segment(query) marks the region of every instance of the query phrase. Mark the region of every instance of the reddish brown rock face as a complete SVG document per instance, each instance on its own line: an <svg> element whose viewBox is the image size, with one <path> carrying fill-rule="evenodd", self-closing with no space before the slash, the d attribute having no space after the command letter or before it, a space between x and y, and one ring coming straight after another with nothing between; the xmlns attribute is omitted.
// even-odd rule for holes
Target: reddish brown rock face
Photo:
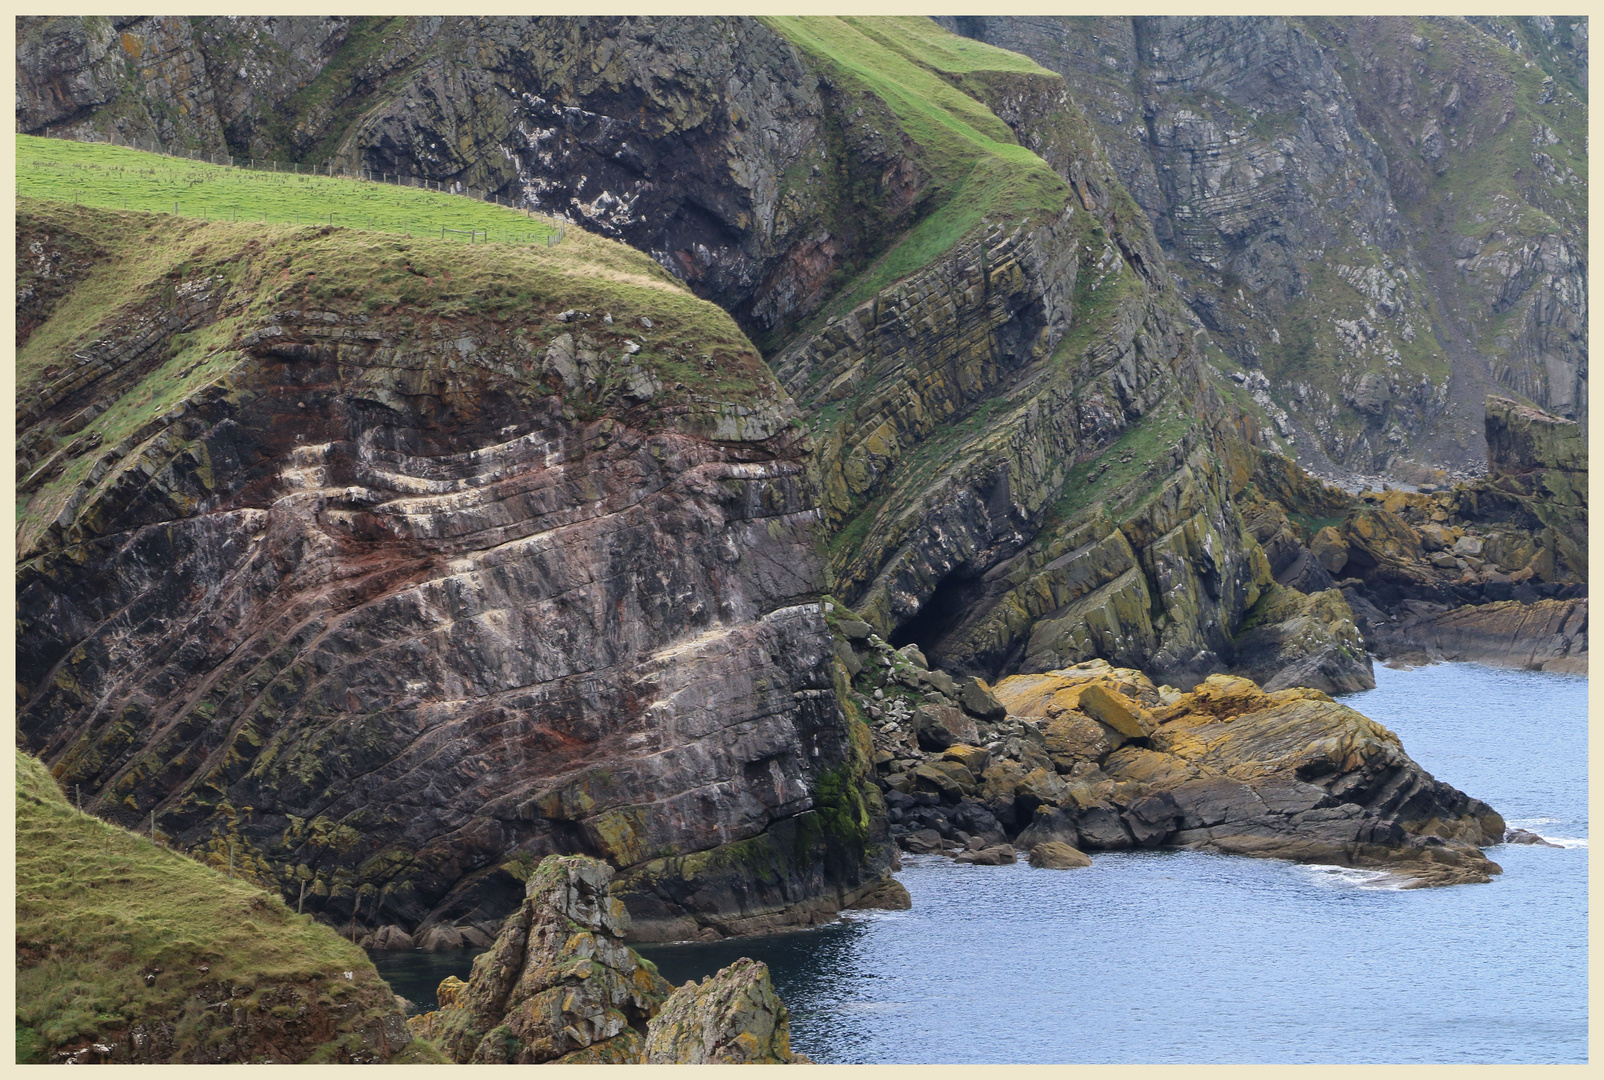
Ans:
<svg viewBox="0 0 1604 1080"><path fill-rule="evenodd" d="M715 405L645 407L600 386L565 398L541 380L541 353L489 321L405 322L362 314L292 310L238 326L238 366L167 415L33 545L19 575L19 736L106 818L148 824L186 849L231 841L261 879L307 907L345 926L481 923L510 911L522 888L502 864L555 852L592 852L621 868L752 839L815 808L818 777L842 770L851 747L825 664L829 641L817 600L823 580L811 530L817 518L795 435L777 406L748 409L738 425ZM713 903L712 917L776 911L857 884L816 868Z"/></svg>

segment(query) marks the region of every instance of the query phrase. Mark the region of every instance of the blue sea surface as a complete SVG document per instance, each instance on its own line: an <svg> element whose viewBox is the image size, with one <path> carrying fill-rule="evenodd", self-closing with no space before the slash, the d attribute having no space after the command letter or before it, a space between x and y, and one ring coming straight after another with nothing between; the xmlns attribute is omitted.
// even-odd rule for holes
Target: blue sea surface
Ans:
<svg viewBox="0 0 1604 1080"><path fill-rule="evenodd" d="M768 962L778 992L792 1012L792 1045L820 1063L1576 1063L1587 1061L1587 679L1446 663L1407 671L1377 668L1378 687L1343 699L1399 734L1408 753L1434 775L1491 804L1510 821L1564 846L1501 845L1487 852L1505 871L1490 884L1400 891L1376 872L1189 852L1096 853L1091 868L1069 871L960 865L939 856L906 856L899 877L914 899L911 911L854 913L826 928L728 942L642 947L672 982L701 977L743 955Z"/></svg>

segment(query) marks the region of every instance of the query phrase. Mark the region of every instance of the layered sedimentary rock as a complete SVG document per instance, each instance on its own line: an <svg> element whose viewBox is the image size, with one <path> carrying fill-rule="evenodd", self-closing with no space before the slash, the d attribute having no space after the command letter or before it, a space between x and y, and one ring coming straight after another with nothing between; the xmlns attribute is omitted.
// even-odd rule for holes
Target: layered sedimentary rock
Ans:
<svg viewBox="0 0 1604 1080"><path fill-rule="evenodd" d="M1586 417L1586 20L1538 16L1504 19L972 16L939 19L958 33L1026 54L1063 77L1095 126L1124 185L1149 216L1189 305L1209 328L1235 378L1264 406L1293 454L1312 466L1427 480L1435 469L1474 472L1481 456L1480 399L1501 386L1566 417Z"/></svg>
<svg viewBox="0 0 1604 1080"><path fill-rule="evenodd" d="M854 636L855 620L837 605L832 609L840 654L855 675L846 699L868 719L893 838L910 853L944 852L963 861L995 865L1014 861L1016 849L1031 852L1032 865L1083 866L1074 853L1166 846L1390 869L1418 885L1485 881L1499 870L1478 849L1502 841L1503 821L1492 808L1431 777L1406 755L1395 734L1319 691L1300 687L1267 692L1245 678L1212 674L1188 694L1153 682L1140 671L1095 660L1044 673L1009 676L992 687L974 680L959 684L946 671L928 668L914 648L894 650L875 635Z"/></svg>
<svg viewBox="0 0 1604 1080"><path fill-rule="evenodd" d="M950 38L922 19L326 19L296 32L277 22L196 20L163 49L211 57L293 41L294 69L317 72L260 88L254 109L296 118L283 132L229 100L207 104L234 152L323 158L502 192L630 242L727 310L770 351L782 381L811 418L835 585L884 631L923 641L953 668L990 676L1031 649L1081 659L1121 637L1121 659L1148 664L1179 681L1230 666L1229 644L1263 576L1231 501L1245 479L1243 444L1255 435L1215 393L1155 238L1060 78L1021 57ZM1079 624L1073 591L1038 580L1028 600L991 587L1001 575L1030 576L1069 551L1058 540L1088 530L1103 542L1118 528L1133 545L1119 583L1088 602L1117 608L1096 640L1030 630L1039 617ZM1186 518L1154 524L1126 520L1180 469L1186 476L1159 502L1184 503ZM100 39L97 23L72 31L41 22L25 39ZM133 135L131 116L88 107L84 123ZM29 45L22 80L71 66ZM145 103L170 92L138 75L118 92ZM989 623L955 635L949 612L968 606ZM129 42L179 34L178 27L129 23ZM55 130L42 107L24 106L25 130ZM1160 609L1157 626L1126 625L1142 606ZM100 71L100 54L83 44L81 69Z"/></svg>
<svg viewBox="0 0 1604 1080"><path fill-rule="evenodd" d="M155 825L187 850L233 844L249 874L331 921L425 937L433 926L490 932L515 901L529 862L551 852L592 852L627 870L644 931L767 925L826 917L880 877L887 856L869 837L859 778L867 765L833 696L802 441L761 361L720 313L688 296L644 259L608 242L573 236L560 249L486 252L396 238L375 244L338 230L260 230L191 223L148 248L139 221L39 206L29 228L119 239L98 274L123 276L125 301L91 319L76 363L65 361L47 323L24 353L21 555L19 570L19 737L107 818ZM186 260L188 279L165 300L163 259Z"/></svg>

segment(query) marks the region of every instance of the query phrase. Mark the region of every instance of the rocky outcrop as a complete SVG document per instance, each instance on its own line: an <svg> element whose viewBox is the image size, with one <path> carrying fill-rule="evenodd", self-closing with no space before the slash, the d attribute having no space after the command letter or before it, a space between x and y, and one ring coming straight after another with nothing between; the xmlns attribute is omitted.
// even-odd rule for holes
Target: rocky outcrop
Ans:
<svg viewBox="0 0 1604 1080"><path fill-rule="evenodd" d="M529 863L548 853L593 852L621 867L645 931L775 925L826 918L882 877L890 853L873 838L861 788L868 764L833 696L804 446L764 365L721 312L688 296L641 255L582 234L536 253L392 240L378 249L342 230L243 230L185 223L159 251L129 248L139 265L108 258L86 281L120 278L126 300L92 328L87 363L28 352L18 411L25 416L19 579L19 736L109 819L155 823L184 850L233 845L256 880L359 935L391 925L421 941L487 931L516 904ZM37 207L22 215L109 239L122 225L92 211ZM165 301L162 258L193 260L177 301ZM489 275L527 300L505 307L483 286ZM594 377L565 382L569 355ZM296 286L264 286L293 265ZM642 371L659 389L639 393Z"/></svg>
<svg viewBox="0 0 1604 1080"><path fill-rule="evenodd" d="M1491 808L1434 779L1408 758L1394 734L1317 691L1299 688L1267 693L1245 679L1212 675L1189 694L1156 688L1137 672L1084 664L1082 669L1006 679L996 689L1011 711L1045 714L1050 745L1054 726L1066 731L1089 720L1105 732L1101 743L1073 747L1067 755L1067 795L1057 806L1041 805L1020 841L1032 844L1075 837L1081 849L1113 849L1161 845L1317 862L1386 867L1423 886L1485 880L1498 870L1478 849L1502 841L1503 821ZM1094 716L1100 710L1084 705L1091 690L1110 687L1144 734L1128 737Z"/></svg>
<svg viewBox="0 0 1604 1080"><path fill-rule="evenodd" d="M1058 841L1044 841L1031 848L1029 856L1029 863L1032 867L1050 869L1064 869L1083 868L1091 865L1091 859L1082 852L1068 844Z"/></svg>
<svg viewBox="0 0 1604 1080"><path fill-rule="evenodd" d="M1311 594L1273 584L1249 612L1235 641L1236 657L1235 672L1260 683L1266 692L1304 686L1333 695L1374 687L1375 682L1364 640L1354 623L1352 611L1339 590L1333 588Z"/></svg>
<svg viewBox="0 0 1604 1080"><path fill-rule="evenodd" d="M440 1062L440 1055L410 1033L396 999L361 950L326 927L302 920L275 896L76 809L40 760L16 752L16 1019L18 1064L191 1064Z"/></svg>
<svg viewBox="0 0 1604 1080"><path fill-rule="evenodd" d="M1397 623L1378 626L1377 637L1387 654L1403 662L1469 661L1497 666L1587 675L1588 653L1587 620L1588 600L1542 600L1529 603L1513 600L1441 610L1427 605L1412 605L1408 615Z"/></svg>
<svg viewBox="0 0 1604 1080"><path fill-rule="evenodd" d="M1154 683L1140 671L1093 660L1045 673L1009 676L986 691L1004 713L965 712L950 674L927 666L911 646L895 651L873 634L855 640L840 629L862 626L836 604L837 653L855 677L843 700L867 715L891 836L906 851L992 865L1014 861L1017 851L1031 851L1032 866L1075 860L1050 844L1081 852L1167 846L1393 869L1418 884L1482 881L1497 870L1478 849L1501 841L1503 822L1489 807L1432 778L1407 757L1394 734L1317 690L1298 687L1265 692L1248 679L1212 674L1188 694ZM918 739L922 716L948 712L947 729L967 725L973 742L935 747ZM1322 593L1312 601L1337 607L1339 599Z"/></svg>
<svg viewBox="0 0 1604 1080"><path fill-rule="evenodd" d="M777 1064L806 1063L808 1059L791 1051L789 1039L789 1013L772 988L767 966L743 957L700 982L691 979L668 998L650 1023L643 1060L646 1064Z"/></svg>
<svg viewBox="0 0 1604 1080"><path fill-rule="evenodd" d="M1435 469L1474 473L1481 457L1480 400L1499 385L1568 417L1586 416L1585 159L1585 60L1566 42L1585 41L1586 21L1533 18L1497 19L969 16L938 19L957 33L1023 53L1061 75L1095 127L1122 182L1149 217L1187 302L1223 350L1233 377L1258 399L1293 455L1321 471L1383 472L1416 483L1433 480Z"/></svg>
<svg viewBox="0 0 1604 1080"><path fill-rule="evenodd" d="M439 1009L407 1021L413 1031L436 1044L453 1062L481 1064L788 1063L801 1059L790 1051L788 1012L773 991L766 966L744 958L698 983L693 979L677 990L623 942L630 931L629 912L609 888L615 874L608 864L583 856L554 856L544 859L530 875L523 904L505 923L491 949L477 957L467 983L450 977L440 985Z"/></svg>
<svg viewBox="0 0 1604 1080"><path fill-rule="evenodd" d="M449 1059L460 1063L559 1064L636 1062L645 1049L645 1027L673 989L622 942L630 927L625 905L608 891L614 872L607 864L582 856L545 858L530 875L523 904L508 919L491 948L476 958L467 984L441 995L441 1009L409 1020L412 1031L436 1044Z"/></svg>

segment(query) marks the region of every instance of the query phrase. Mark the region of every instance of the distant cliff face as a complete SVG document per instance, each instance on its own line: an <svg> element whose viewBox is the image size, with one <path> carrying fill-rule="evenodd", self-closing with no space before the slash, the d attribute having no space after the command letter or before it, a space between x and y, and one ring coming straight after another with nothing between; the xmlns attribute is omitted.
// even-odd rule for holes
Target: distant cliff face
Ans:
<svg viewBox="0 0 1604 1080"><path fill-rule="evenodd" d="M968 17L938 19L957 32L1025 54L1066 77L1072 95L1093 121L1121 179L1149 216L1185 297L1234 367L1251 380L1262 370L1278 426L1301 459L1315 466L1428 480L1431 469L1472 470L1483 457L1480 404L1486 391L1502 385L1563 416L1586 417L1585 250L1585 19L1388 19Z"/></svg>

